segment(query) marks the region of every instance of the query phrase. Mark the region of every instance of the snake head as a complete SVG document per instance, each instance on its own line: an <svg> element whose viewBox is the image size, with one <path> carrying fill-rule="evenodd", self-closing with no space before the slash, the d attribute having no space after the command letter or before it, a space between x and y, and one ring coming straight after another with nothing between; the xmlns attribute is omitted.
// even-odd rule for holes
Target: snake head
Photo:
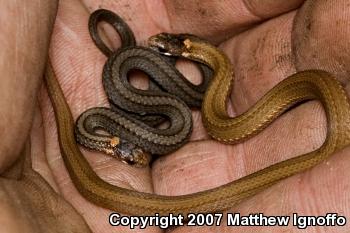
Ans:
<svg viewBox="0 0 350 233"><path fill-rule="evenodd" d="M147 153L140 148L138 147L134 144L130 142L124 140L120 140L118 144L118 145L113 146L113 149L112 149L110 154L127 164L132 165L138 167L143 167L148 166L149 163L151 158L150 154Z"/></svg>
<svg viewBox="0 0 350 233"><path fill-rule="evenodd" d="M148 46L153 50L161 54L169 56L183 56L184 53L188 53L189 46L188 45L188 38L186 38L185 34L175 34L165 33L161 33L156 35L152 36L148 39Z"/></svg>

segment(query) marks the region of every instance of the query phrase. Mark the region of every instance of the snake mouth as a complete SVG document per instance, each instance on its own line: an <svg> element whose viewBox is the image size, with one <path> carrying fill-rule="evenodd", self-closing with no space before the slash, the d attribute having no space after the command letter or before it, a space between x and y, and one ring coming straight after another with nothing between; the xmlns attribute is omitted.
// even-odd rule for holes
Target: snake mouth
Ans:
<svg viewBox="0 0 350 233"><path fill-rule="evenodd" d="M159 46L160 47L153 46L149 46L149 48L162 55L170 56L174 56L173 54L169 53L167 49L163 47Z"/></svg>

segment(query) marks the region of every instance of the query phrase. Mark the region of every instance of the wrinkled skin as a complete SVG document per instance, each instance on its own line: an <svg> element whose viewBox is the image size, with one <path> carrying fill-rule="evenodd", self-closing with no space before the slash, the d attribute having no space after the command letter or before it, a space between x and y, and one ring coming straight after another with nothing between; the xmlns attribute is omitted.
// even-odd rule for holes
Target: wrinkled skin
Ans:
<svg viewBox="0 0 350 233"><path fill-rule="evenodd" d="M294 72L306 69L320 68L335 74L348 90L350 60L349 49L350 27L348 21L350 5L344 0L327 1L323 0L289 0L261 1L257 0L217 1L164 1L60 0L58 8L58 15L54 28L50 54L54 68L75 118L88 107L107 105L101 82L101 71L106 58L96 49L89 36L87 26L88 14L99 7L113 10L125 19L135 33L139 44L152 35L164 31L177 33L185 32L199 35L219 45L231 59L235 69L235 85L228 105L232 115L240 114L246 110L278 82ZM45 63L49 35L55 14L56 2L43 0L21 1L3 1L1 5L0 21L1 57L0 68L2 76L1 95L1 112L0 171L2 175L0 186L0 226L10 232L88 232L87 225L95 232L120 232L121 228L108 226L108 216L110 211L93 205L81 197L71 182L60 155L53 112L41 78ZM83 151L95 171L104 179L113 184L135 190L168 195L176 195L196 192L226 183L274 163L314 149L321 145L326 135L325 115L320 104L316 102L308 102L285 114L264 131L249 141L236 145L224 145L209 139L201 123L199 111L192 112L195 124L191 142L173 154L157 159L150 170L134 168L99 153ZM337 153L327 161L311 170L282 181L230 210L244 215L253 212L268 215L288 215L294 212L304 215L323 215L329 212L334 212L350 217L349 197L350 187L348 179L350 165L349 148ZM227 227L175 228L174 232L300 232L291 225L287 227ZM195 82L199 82L199 72L191 65L182 61L177 65L187 77ZM340 227L311 227L306 232L349 232L350 226ZM114 48L119 47L119 40L109 28L105 29L107 37ZM132 81L140 88L146 86L142 75L136 73ZM143 232L161 232L158 228L149 227ZM31 150L24 146L31 139ZM123 233L132 230L123 227Z"/></svg>

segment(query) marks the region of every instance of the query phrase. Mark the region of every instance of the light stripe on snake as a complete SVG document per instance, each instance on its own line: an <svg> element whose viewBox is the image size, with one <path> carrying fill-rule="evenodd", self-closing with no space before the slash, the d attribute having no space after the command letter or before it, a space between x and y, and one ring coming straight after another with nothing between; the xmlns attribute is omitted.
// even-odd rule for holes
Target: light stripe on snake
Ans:
<svg viewBox="0 0 350 233"><path fill-rule="evenodd" d="M259 132L281 113L299 101L314 99L319 100L323 105L327 114L328 124L328 131L327 138L321 148L309 153L281 162L219 187L205 191L188 195L178 196L163 196L130 190L111 185L97 176L79 150L73 135L74 122L70 110L49 63L45 78L47 87L55 112L62 155L70 176L79 192L87 199L95 204L118 212L135 215L151 215L158 212L162 215L175 214L182 214L202 212L217 212L231 208L241 201L274 184L280 180L307 169L326 159L336 151L342 149L350 143L350 109L348 99L340 83L328 73L323 71L306 71L297 73L281 82L269 92L251 109L237 118L230 119L226 112L225 103L232 78L232 69L228 58L216 48L210 45L179 36L175 38L179 44L165 44L166 47L178 48L181 54L205 63L213 68L215 77L205 97L203 108L204 122L209 132L213 137L230 143L243 140ZM158 46L166 37L174 35L159 35L151 39L152 46ZM231 126L238 122L237 129Z"/></svg>

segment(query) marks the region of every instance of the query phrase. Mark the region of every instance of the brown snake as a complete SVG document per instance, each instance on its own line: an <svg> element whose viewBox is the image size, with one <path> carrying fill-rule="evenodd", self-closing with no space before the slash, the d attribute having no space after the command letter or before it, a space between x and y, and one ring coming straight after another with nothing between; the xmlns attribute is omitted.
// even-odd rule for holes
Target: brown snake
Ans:
<svg viewBox="0 0 350 233"><path fill-rule="evenodd" d="M202 62L210 66L214 71L214 79L206 93L202 111L203 111L204 123L210 135L219 140L230 143L236 143L248 138L259 132L282 113L297 103L306 100L318 100L323 104L328 120L328 130L327 137L324 143L319 149L276 164L222 186L202 192L180 196L163 196L130 190L111 185L97 176L79 150L74 137L74 121L61 89L50 64L48 64L45 78L47 87L55 112L58 127L59 141L63 158L72 180L79 192L88 200L100 206L123 213L137 215L150 215L157 213L164 215L171 213L185 215L190 212L216 212L228 209L245 199L287 177L310 168L329 157L332 153L345 147L350 143L350 109L348 99L340 83L328 73L316 70L300 72L293 75L282 81L249 110L236 118L230 118L226 111L225 104L233 79L231 65L227 57L213 46L181 37L167 34L162 34L150 39L150 43L154 47L160 46L162 50L166 49L179 55Z"/></svg>

